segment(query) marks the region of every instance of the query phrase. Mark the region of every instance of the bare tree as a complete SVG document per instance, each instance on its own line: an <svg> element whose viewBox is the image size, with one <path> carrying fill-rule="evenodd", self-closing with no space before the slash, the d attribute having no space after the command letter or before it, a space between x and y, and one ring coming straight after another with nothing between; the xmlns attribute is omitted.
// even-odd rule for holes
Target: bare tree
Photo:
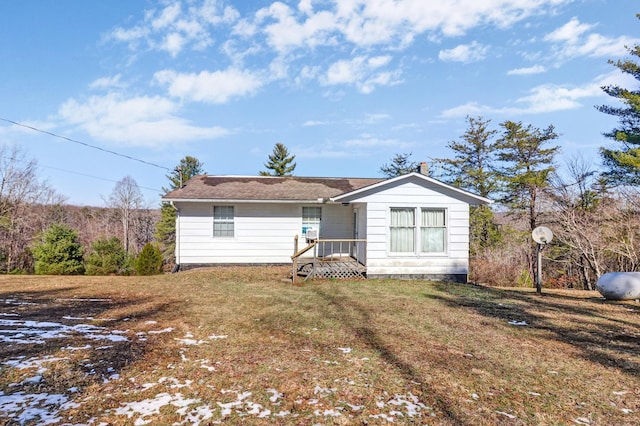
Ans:
<svg viewBox="0 0 640 426"><path fill-rule="evenodd" d="M35 161L28 159L25 152L17 147L0 146L0 270L6 272L30 269L31 265L27 248L30 244L34 234L47 228L50 223L52 209L64 202L64 198L48 185L37 178L37 165Z"/></svg>
<svg viewBox="0 0 640 426"><path fill-rule="evenodd" d="M551 186L546 193L549 197L551 202L550 216L551 214L556 236L566 247L566 262L577 268L584 288L588 290L593 290L595 281L606 270L606 261L605 250L607 229L611 223L607 220L611 215L611 209L601 203L602 195L593 190L596 183L596 173L591 164L587 163L582 157L575 157L567 161L568 178L564 178L556 173L553 177Z"/></svg>
<svg viewBox="0 0 640 426"><path fill-rule="evenodd" d="M115 211L121 221L123 229L123 245L126 253L128 253L132 246L132 242L131 237L132 233L132 229L139 215L139 211L145 207L144 202L144 198L134 178L129 175L117 182L107 201L107 205Z"/></svg>

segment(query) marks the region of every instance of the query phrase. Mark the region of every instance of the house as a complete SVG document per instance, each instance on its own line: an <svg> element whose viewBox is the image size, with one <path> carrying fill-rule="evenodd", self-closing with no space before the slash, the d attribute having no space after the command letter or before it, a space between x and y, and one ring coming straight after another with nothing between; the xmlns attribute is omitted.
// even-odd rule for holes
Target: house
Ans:
<svg viewBox="0 0 640 426"><path fill-rule="evenodd" d="M390 179L244 176L197 175L192 178L182 187L165 195L162 201L171 203L177 211L176 228L176 263L181 267L223 264L292 264L292 254L297 253L307 260L347 255L361 267L368 278L416 278L466 281L468 272L469 244L469 206L490 203L487 199L443 183L422 173L411 173ZM312 243L302 251L297 245L299 235L301 245Z"/></svg>

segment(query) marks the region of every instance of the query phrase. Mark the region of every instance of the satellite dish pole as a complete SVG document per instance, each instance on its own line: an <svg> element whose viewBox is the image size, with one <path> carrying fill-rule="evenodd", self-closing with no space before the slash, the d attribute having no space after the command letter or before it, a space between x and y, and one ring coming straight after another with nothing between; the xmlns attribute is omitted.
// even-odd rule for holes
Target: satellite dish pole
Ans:
<svg viewBox="0 0 640 426"><path fill-rule="evenodd" d="M535 228L532 232L532 236L533 240L537 243L537 260L536 285L536 290L539 295L542 291L542 250L546 245L552 241L553 237L552 231L548 227L540 226Z"/></svg>

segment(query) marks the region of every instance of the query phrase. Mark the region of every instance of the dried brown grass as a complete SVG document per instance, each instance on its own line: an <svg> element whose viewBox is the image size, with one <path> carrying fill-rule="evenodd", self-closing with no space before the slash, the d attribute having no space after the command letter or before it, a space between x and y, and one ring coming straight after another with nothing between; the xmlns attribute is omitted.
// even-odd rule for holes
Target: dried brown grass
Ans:
<svg viewBox="0 0 640 426"><path fill-rule="evenodd" d="M415 281L315 281L296 287L283 280L287 269L226 267L196 270L154 277L0 277L0 299L22 299L36 305L0 305L0 312L20 314L20 318L61 322L63 316L93 318L92 323L114 330L127 330L128 342L109 343L112 348L69 351L66 347L86 345L86 339L54 339L38 345L0 345L0 390L8 394L33 371L17 371L1 365L4 359L52 356L66 359L49 364L41 382L21 389L30 392L66 393L81 405L63 412L64 421L78 423L93 418L111 424L131 424L135 419L116 414L115 409L129 402L153 398L161 392L172 392L210 404L217 410L209 421L223 420L231 424L387 424L385 419L370 417L390 411L387 402L396 395L414 395L426 407L413 417L395 416L395 423L460 425L507 424L568 424L587 421L592 425L637 424L640 407L640 307L635 303L604 302L595 292L545 290L542 297L527 289L498 289L469 285ZM275 409L267 389L275 389L283 395L276 409L291 412L287 417L262 419L233 410L223 418L219 404L233 403L241 392L252 392L252 402ZM158 425L186 420L176 407L168 405L147 419ZM342 411L339 418L321 414L347 404L363 408ZM187 346L180 340L187 336L206 343ZM170 327L172 332L149 334ZM69 394L68 389L76 386L79 392ZM100 302L82 301L89 298L104 300ZM119 378L106 380L114 372Z"/></svg>

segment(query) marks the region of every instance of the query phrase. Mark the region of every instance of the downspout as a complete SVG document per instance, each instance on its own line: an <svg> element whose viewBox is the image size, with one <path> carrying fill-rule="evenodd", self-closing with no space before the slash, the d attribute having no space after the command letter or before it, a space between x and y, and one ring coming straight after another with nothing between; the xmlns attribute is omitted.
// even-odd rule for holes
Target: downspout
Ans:
<svg viewBox="0 0 640 426"><path fill-rule="evenodd" d="M174 273L180 271L180 252L179 248L180 234L180 210L175 205L173 201L170 201L169 204L174 208L176 212L175 241L175 249L174 253L176 261L175 260L175 265L172 271Z"/></svg>

